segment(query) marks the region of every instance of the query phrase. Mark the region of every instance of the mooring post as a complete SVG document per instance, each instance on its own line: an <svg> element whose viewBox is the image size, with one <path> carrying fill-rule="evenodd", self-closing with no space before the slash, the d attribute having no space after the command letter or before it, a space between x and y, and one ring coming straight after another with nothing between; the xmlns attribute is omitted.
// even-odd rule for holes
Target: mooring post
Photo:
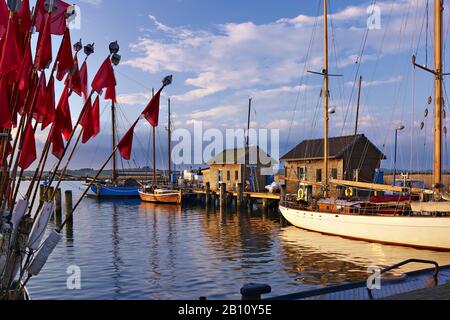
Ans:
<svg viewBox="0 0 450 320"><path fill-rule="evenodd" d="M206 207L209 207L211 203L211 193L210 182L207 182L206 185L206 194L205 199Z"/></svg>
<svg viewBox="0 0 450 320"><path fill-rule="evenodd" d="M221 208L225 208L227 204L227 196L226 187L226 183L221 183L220 186L220 206Z"/></svg>
<svg viewBox="0 0 450 320"><path fill-rule="evenodd" d="M72 214L73 210L72 191L68 190L66 191L65 192L65 215L68 227L73 225L73 216Z"/></svg>
<svg viewBox="0 0 450 320"><path fill-rule="evenodd" d="M242 287L240 291L241 291L242 300L247 301L252 301L261 300L261 295L271 293L271 288L269 285L263 284L248 284L243 287Z"/></svg>
<svg viewBox="0 0 450 320"><path fill-rule="evenodd" d="M40 201L40 205L41 207L46 200L45 197L45 188L47 188L43 185L40 185L39 189L40 195L39 193L40 199L39 197Z"/></svg>
<svg viewBox="0 0 450 320"><path fill-rule="evenodd" d="M262 201L263 206L263 210L266 211L268 210L269 206L269 199L264 198Z"/></svg>
<svg viewBox="0 0 450 320"><path fill-rule="evenodd" d="M242 183L238 183L237 186L237 190L236 205L237 209L240 209L242 205L243 195L243 185Z"/></svg>
<svg viewBox="0 0 450 320"><path fill-rule="evenodd" d="M280 193L280 202L284 202L286 197L286 186L284 183L282 186L281 184Z"/></svg>
<svg viewBox="0 0 450 320"><path fill-rule="evenodd" d="M62 197L61 190L59 187L56 191L55 196L55 219L58 225L59 224L61 223L62 215Z"/></svg>

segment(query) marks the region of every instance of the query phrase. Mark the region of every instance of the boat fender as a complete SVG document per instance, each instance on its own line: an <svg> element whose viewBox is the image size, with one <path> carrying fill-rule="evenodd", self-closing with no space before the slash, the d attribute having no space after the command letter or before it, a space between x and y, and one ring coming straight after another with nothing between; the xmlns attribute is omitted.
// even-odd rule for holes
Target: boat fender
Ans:
<svg viewBox="0 0 450 320"><path fill-rule="evenodd" d="M48 202L44 204L44 205L41 211L37 217L33 226L29 239L28 244L28 248L35 251L39 249L43 236L44 238L45 231L50 220L51 216L53 213L53 209L54 205L53 202Z"/></svg>
<svg viewBox="0 0 450 320"><path fill-rule="evenodd" d="M297 201L301 201L305 199L305 190L303 189L299 189L298 192L297 197Z"/></svg>
<svg viewBox="0 0 450 320"><path fill-rule="evenodd" d="M44 242L41 248L33 260L28 270L29 274L33 276L38 276L45 265L50 255L51 255L62 238L62 234L55 230L54 230Z"/></svg>
<svg viewBox="0 0 450 320"><path fill-rule="evenodd" d="M347 188L345 191L345 196L349 198L353 196L353 189L351 188Z"/></svg>

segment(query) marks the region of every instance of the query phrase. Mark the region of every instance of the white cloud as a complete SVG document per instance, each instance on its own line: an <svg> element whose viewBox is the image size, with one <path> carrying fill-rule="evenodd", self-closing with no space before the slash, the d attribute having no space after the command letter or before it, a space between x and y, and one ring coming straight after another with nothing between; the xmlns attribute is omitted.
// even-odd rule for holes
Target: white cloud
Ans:
<svg viewBox="0 0 450 320"><path fill-rule="evenodd" d="M96 7L100 7L103 2L103 0L80 0L81 2L86 3L92 5Z"/></svg>

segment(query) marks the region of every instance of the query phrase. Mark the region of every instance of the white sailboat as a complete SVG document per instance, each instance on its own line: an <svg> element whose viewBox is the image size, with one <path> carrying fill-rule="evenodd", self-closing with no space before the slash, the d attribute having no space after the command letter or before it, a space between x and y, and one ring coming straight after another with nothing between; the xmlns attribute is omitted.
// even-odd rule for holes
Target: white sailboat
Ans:
<svg viewBox="0 0 450 320"><path fill-rule="evenodd" d="M443 7L442 0L435 0L434 10L435 22L435 71L416 64L414 59L414 65L435 74L435 143L433 175L434 179L434 190L421 190L358 182L330 180L326 174L322 185L326 191L330 184L341 186L355 187L378 191L408 192L421 195L423 202L409 202L377 204L364 200L356 201L329 199L325 190L323 200L311 201L303 198L298 201L290 202L285 201L280 204L280 211L287 221L299 228L326 234L389 244L450 251L450 203L444 200L442 180L442 147L443 89L442 79L444 75L442 68L442 17ZM328 85L329 76L328 71L328 60L327 1L324 0L324 71L321 73L324 77L325 137L324 150L324 172L328 172L328 100L329 96ZM303 197L305 190L298 194ZM305 180L303 185L309 185Z"/></svg>

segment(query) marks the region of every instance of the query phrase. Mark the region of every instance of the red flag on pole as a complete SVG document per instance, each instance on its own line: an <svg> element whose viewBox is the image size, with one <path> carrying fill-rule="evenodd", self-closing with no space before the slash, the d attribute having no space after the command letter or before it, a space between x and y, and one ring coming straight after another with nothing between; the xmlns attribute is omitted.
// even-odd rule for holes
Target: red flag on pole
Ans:
<svg viewBox="0 0 450 320"><path fill-rule="evenodd" d="M134 131L136 124L134 124L125 135L119 143L118 145L118 149L122 157L126 160L130 160L131 158L132 147L133 143Z"/></svg>
<svg viewBox="0 0 450 320"><path fill-rule="evenodd" d="M69 102L69 89L67 85L65 87L59 101L58 105L56 109L56 118L55 122L58 122L61 131L64 136L65 140L68 141L72 133L72 122L70 109Z"/></svg>
<svg viewBox="0 0 450 320"><path fill-rule="evenodd" d="M30 44L28 44L25 50L20 69L19 70L17 79L18 81L18 87L19 91L27 90L29 87L29 80L33 64L32 57L31 48Z"/></svg>
<svg viewBox="0 0 450 320"><path fill-rule="evenodd" d="M46 104L47 90L45 72L42 72L39 80L38 93L36 101L36 105L34 110L33 117L38 123L42 123L46 115L47 103Z"/></svg>
<svg viewBox="0 0 450 320"><path fill-rule="evenodd" d="M16 31L14 29L15 24L12 18L8 19L8 24L5 36L2 39L0 66L0 75L4 75L17 70L20 69L21 57L17 43Z"/></svg>
<svg viewBox="0 0 450 320"><path fill-rule="evenodd" d="M93 80L92 85L93 90L94 90L99 94L101 94L102 90L106 88L114 87L116 86L116 82L112 65L110 58L108 57L103 63Z"/></svg>
<svg viewBox="0 0 450 320"><path fill-rule="evenodd" d="M66 18L66 14L67 10L70 5L60 0L54 0L54 7L56 7L56 10L52 12L51 19L51 34L58 35L63 35L66 29L67 23ZM36 12L36 19L35 23L36 29L39 33L44 28L45 22L45 17L48 12L45 8L45 0L38 0L36 7L37 7Z"/></svg>
<svg viewBox="0 0 450 320"><path fill-rule="evenodd" d="M51 15L47 14L46 16L45 23L44 27L42 31L39 35L36 52L35 61L36 68L40 71L46 69L51 64L52 60L52 43L51 38L50 27Z"/></svg>
<svg viewBox="0 0 450 320"><path fill-rule="evenodd" d="M9 103L9 97L8 93L7 82L5 78L1 78L0 81L0 128L8 129L12 129L11 114Z"/></svg>
<svg viewBox="0 0 450 320"><path fill-rule="evenodd" d="M42 122L42 130L45 130L50 124L54 122L56 116L55 107L55 92L54 81L54 77L51 77L51 78L47 86L46 97L46 110L45 115Z"/></svg>
<svg viewBox="0 0 450 320"><path fill-rule="evenodd" d="M144 110L142 114L146 119L153 127L157 127L159 123L160 98L160 96L162 89L160 89L150 101L145 110Z"/></svg>
<svg viewBox="0 0 450 320"><path fill-rule="evenodd" d="M18 164L21 169L25 170L29 168L33 162L37 159L36 146L34 132L31 121L30 123L29 121L28 127L27 125L25 136L23 142L22 148L20 153L19 162Z"/></svg>
<svg viewBox="0 0 450 320"><path fill-rule="evenodd" d="M68 84L69 88L78 95L82 97L82 86L78 62L78 58L76 57L74 61L73 69L72 69L70 74L68 78L66 80L66 84Z"/></svg>
<svg viewBox="0 0 450 320"><path fill-rule="evenodd" d="M5 1L0 1L0 38L3 38L6 32L7 27L9 18L9 11Z"/></svg>
<svg viewBox="0 0 450 320"><path fill-rule="evenodd" d="M110 100L115 103L117 102L116 99L116 90L114 86L112 87L108 87L106 90L105 96L105 100Z"/></svg>
<svg viewBox="0 0 450 320"><path fill-rule="evenodd" d="M92 114L92 104L91 97L89 97L89 98L86 102L86 108L83 115L82 120L81 118L80 125L84 128L83 133L82 142L83 144L87 143L92 136L93 129L92 128L93 123Z"/></svg>
<svg viewBox="0 0 450 320"><path fill-rule="evenodd" d="M57 69L57 75L56 77L58 81L62 81L65 75L73 69L74 65L74 61L72 53L72 47L70 31L67 27L60 48Z"/></svg>
<svg viewBox="0 0 450 320"><path fill-rule="evenodd" d="M32 24L29 0L23 0L22 2L22 6L19 12L18 11L18 16L20 20L20 33L23 35L27 33L30 29Z"/></svg>
<svg viewBox="0 0 450 320"><path fill-rule="evenodd" d="M82 142L84 144L88 142L91 139L97 136L100 131L100 103L98 95L92 107L91 104L91 100L88 101L88 106L85 113L81 124L84 129L83 133Z"/></svg>
<svg viewBox="0 0 450 320"><path fill-rule="evenodd" d="M52 146L52 153L57 159L61 160L63 156L64 150L64 143L62 135L62 133L60 125L57 121L55 121L51 129L50 134L50 139Z"/></svg>
<svg viewBox="0 0 450 320"><path fill-rule="evenodd" d="M85 60L80 70L80 76L81 90L85 100L87 99L88 95L88 74L87 63Z"/></svg>
<svg viewBox="0 0 450 320"><path fill-rule="evenodd" d="M98 96L97 97L94 103L92 111L93 131L93 133L92 138L96 137L100 132L100 100Z"/></svg>

